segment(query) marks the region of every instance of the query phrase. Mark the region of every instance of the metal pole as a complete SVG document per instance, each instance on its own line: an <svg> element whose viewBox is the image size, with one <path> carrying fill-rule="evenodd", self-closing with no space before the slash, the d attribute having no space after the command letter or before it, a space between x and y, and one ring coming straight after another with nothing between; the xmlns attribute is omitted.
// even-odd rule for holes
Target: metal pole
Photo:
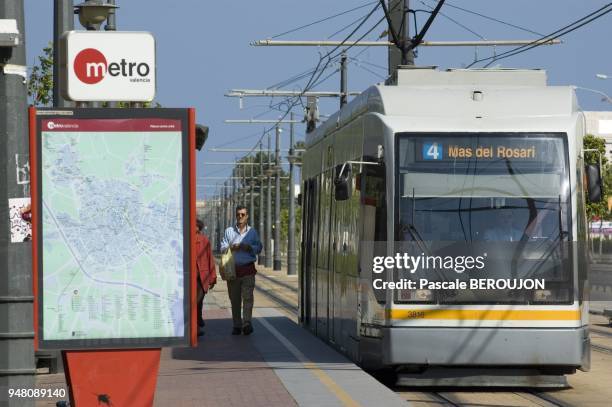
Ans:
<svg viewBox="0 0 612 407"><path fill-rule="evenodd" d="M290 136L289 159L290 163L289 170L289 208L288 219L289 223L288 228L288 240L287 263L287 274L292 275L296 274L297 264L297 257L295 247L295 203L294 170L294 125L290 124ZM291 112L291 119L293 119L293 112Z"/></svg>
<svg viewBox="0 0 612 407"><path fill-rule="evenodd" d="M230 182L229 180L225 182L227 183L226 188L225 210L224 217L225 215L225 229L229 228L231 225L231 220L230 216L231 210L231 198L230 193L231 195L230 186Z"/></svg>
<svg viewBox="0 0 612 407"><path fill-rule="evenodd" d="M256 215L255 217L254 206L254 192L255 184L253 178L253 167L251 164L250 169L250 173L249 186L250 196L249 213L253 220L252 224L255 225Z"/></svg>
<svg viewBox="0 0 612 407"><path fill-rule="evenodd" d="M59 47L60 39L63 33L74 29L74 13L73 0L54 0L54 31L53 54L53 106L58 107L69 107L73 106L73 103L66 100L61 96L60 87L61 79L60 81Z"/></svg>
<svg viewBox="0 0 612 407"><path fill-rule="evenodd" d="M246 184L246 167L242 166L241 168L242 182L242 205L246 206L247 204L247 192L248 192Z"/></svg>
<svg viewBox="0 0 612 407"><path fill-rule="evenodd" d="M107 19L107 23L105 27L106 32L107 31L116 31L116 9L114 8L110 8L109 11ZM107 3L111 5L116 5L116 0L107 0Z"/></svg>
<svg viewBox="0 0 612 407"><path fill-rule="evenodd" d="M340 108L347 104L348 99L347 78L347 56L346 52L342 52L341 57L340 85ZM294 148L291 144L290 149ZM291 124L291 128L293 129L293 124Z"/></svg>
<svg viewBox="0 0 612 407"><path fill-rule="evenodd" d="M409 17L408 13L409 7L409 0L388 0L388 8L391 22L393 26L389 28L389 41L393 41L392 29L396 31L397 37L401 46L390 46L388 49L388 65L389 75L392 76L396 71L398 65L414 65L414 55L412 50L407 51L407 47L410 43L409 27Z"/></svg>
<svg viewBox="0 0 612 407"><path fill-rule="evenodd" d="M259 144L259 152L260 150L259 159L260 188L259 199L259 232L260 232L262 241L266 243L267 236L266 231L264 228L264 195L263 162L263 146L261 142ZM258 258L258 265L264 265L267 251L264 244L264 247Z"/></svg>
<svg viewBox="0 0 612 407"><path fill-rule="evenodd" d="M272 230L271 219L272 215L271 210L271 204L272 198L271 193L272 189L271 178L268 174L267 187L266 217L266 249L265 268L272 268L272 254L271 250ZM271 149L271 137L268 132L268 151L272 150ZM270 153L268 153L268 169L272 166Z"/></svg>
<svg viewBox="0 0 612 407"><path fill-rule="evenodd" d="M107 19L107 23L105 27L106 32L107 31L116 31L117 28L116 23L116 10L115 8L111 8L110 10L109 8L109 13ZM114 101L109 101L108 103L108 107L110 108L114 108L118 107L118 103ZM107 3L111 5L116 5L116 0L107 0Z"/></svg>
<svg viewBox="0 0 612 407"><path fill-rule="evenodd" d="M25 31L23 0L1 0L0 5L0 19L16 19L21 38L18 47L0 47L0 62L14 67L9 73L0 68L0 136L2 140L0 144L0 156L2 163L0 179L0 241L0 355L0 400L8 400L6 406L23 406L24 400L17 398L8 398L8 389L32 389L35 385L35 370L33 321L32 269L31 242L11 242L10 235L9 199L30 197L29 153L26 86L25 79L19 72L26 73Z"/></svg>
<svg viewBox="0 0 612 407"><path fill-rule="evenodd" d="M274 261L273 270L277 271L281 270L281 247L280 230L281 226L280 215L281 194L280 181L280 136L281 130L279 126L276 126L276 132L275 167L275 217L274 224L275 222L274 239Z"/></svg>
<svg viewBox="0 0 612 407"><path fill-rule="evenodd" d="M230 212L230 219L233 220L232 216L232 212L234 212L235 208L236 207L238 203L238 199L236 191L236 173L235 168L232 172L232 181L231 179L232 185L231 199Z"/></svg>
<svg viewBox="0 0 612 407"><path fill-rule="evenodd" d="M224 232L221 214L222 208L222 198L220 194L219 193L216 204L217 206L217 222L216 237L217 235L216 244L216 251L219 252L220 250L220 245L222 236L221 234L223 230Z"/></svg>

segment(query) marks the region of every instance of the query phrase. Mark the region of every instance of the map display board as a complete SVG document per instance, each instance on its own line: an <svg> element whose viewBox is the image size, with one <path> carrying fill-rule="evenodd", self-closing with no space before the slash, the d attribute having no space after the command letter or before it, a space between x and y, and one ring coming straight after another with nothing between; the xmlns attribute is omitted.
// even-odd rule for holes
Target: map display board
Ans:
<svg viewBox="0 0 612 407"><path fill-rule="evenodd" d="M59 115L52 111L37 111L36 123L35 198L35 228L38 316L38 344L41 349L107 348L112 347L155 347L188 344L190 336L190 251L191 216L190 159L190 116L187 109L71 109Z"/></svg>

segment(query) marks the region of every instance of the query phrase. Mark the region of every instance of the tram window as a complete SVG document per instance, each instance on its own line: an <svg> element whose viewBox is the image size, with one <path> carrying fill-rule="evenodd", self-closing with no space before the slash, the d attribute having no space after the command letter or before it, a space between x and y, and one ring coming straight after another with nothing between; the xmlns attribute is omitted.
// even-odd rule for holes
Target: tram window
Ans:
<svg viewBox="0 0 612 407"><path fill-rule="evenodd" d="M385 164L375 166L367 166L364 173L364 177L363 200L364 204L376 207L375 224L375 230L374 235L375 241L383 241L387 240L387 221L386 198L386 187Z"/></svg>

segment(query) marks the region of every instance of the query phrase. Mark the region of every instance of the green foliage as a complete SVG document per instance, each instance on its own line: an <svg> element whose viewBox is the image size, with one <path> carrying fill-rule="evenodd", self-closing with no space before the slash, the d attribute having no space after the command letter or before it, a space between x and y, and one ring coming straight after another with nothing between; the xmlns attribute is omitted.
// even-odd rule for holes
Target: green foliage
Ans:
<svg viewBox="0 0 612 407"><path fill-rule="evenodd" d="M43 50L43 54L38 57L38 63L33 66L27 85L28 96L32 105L37 106L51 106L53 101L53 45L51 41Z"/></svg>
<svg viewBox="0 0 612 407"><path fill-rule="evenodd" d="M584 149L594 149L599 152L592 151L584 153L585 160L584 161L585 165L592 164L599 164L600 154L602 158L602 166L601 171L604 187L604 198L603 202L595 203L587 203L587 216L590 221L595 218L612 219L612 215L608 212L607 203L607 197L612 196L612 166L607 164L607 159L605 156L605 143L604 139L589 134L585 136L583 144Z"/></svg>
<svg viewBox="0 0 612 407"><path fill-rule="evenodd" d="M232 171L232 176L241 178L235 180L239 198L243 196L240 192L245 189L250 192L250 187L251 175L255 183L255 189L256 193L260 193L260 184L259 175L262 174L259 163L263 163L264 186L263 190L264 198L264 205L266 205L268 175L266 175L266 170L269 166L270 159L274 167L275 154L265 151L261 152L257 150L254 154L244 157L237 161L239 163L254 163L257 165L236 165ZM281 180L281 243L285 249L288 233L288 215L289 193L289 173L283 167L280 172ZM254 197L254 212L250 217L250 224L259 229L259 196ZM300 237L299 236L301 224L301 208L296 204L296 238ZM271 175L272 185L271 197L272 203L272 216L274 216L276 197L274 173ZM250 203L250 197L247 193L246 200L243 204L248 207ZM302 149L305 147L299 141L294 147Z"/></svg>

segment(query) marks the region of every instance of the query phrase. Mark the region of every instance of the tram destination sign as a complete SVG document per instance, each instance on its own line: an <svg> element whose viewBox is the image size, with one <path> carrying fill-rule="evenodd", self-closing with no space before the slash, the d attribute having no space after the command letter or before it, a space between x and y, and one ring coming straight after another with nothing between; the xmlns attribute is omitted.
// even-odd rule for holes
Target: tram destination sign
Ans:
<svg viewBox="0 0 612 407"><path fill-rule="evenodd" d="M190 336L190 284L191 244L190 233L192 210L190 203L193 194L192 153L189 149L192 123L188 109L70 109L57 113L44 109L30 119L36 133L30 135L35 157L33 161L33 200L34 212L35 274L37 294L37 342L40 349L61 349L131 347L156 347L188 344Z"/></svg>
<svg viewBox="0 0 612 407"><path fill-rule="evenodd" d="M484 138L474 137L461 137L429 138L425 137L419 141L420 147L415 150L417 156L415 161L422 161L469 160L473 159L486 160L500 160L509 159L515 161L538 161L545 160L548 148L544 140L532 138L506 138L488 137Z"/></svg>
<svg viewBox="0 0 612 407"><path fill-rule="evenodd" d="M398 140L398 156L400 167L419 171L424 170L436 172L452 172L462 168L466 170L478 167L481 171L490 172L505 172L510 168L521 170L541 172L553 172L557 173L563 170L566 159L566 144L565 135L560 133L462 133L458 134L438 133L427 134L419 133L400 133Z"/></svg>

